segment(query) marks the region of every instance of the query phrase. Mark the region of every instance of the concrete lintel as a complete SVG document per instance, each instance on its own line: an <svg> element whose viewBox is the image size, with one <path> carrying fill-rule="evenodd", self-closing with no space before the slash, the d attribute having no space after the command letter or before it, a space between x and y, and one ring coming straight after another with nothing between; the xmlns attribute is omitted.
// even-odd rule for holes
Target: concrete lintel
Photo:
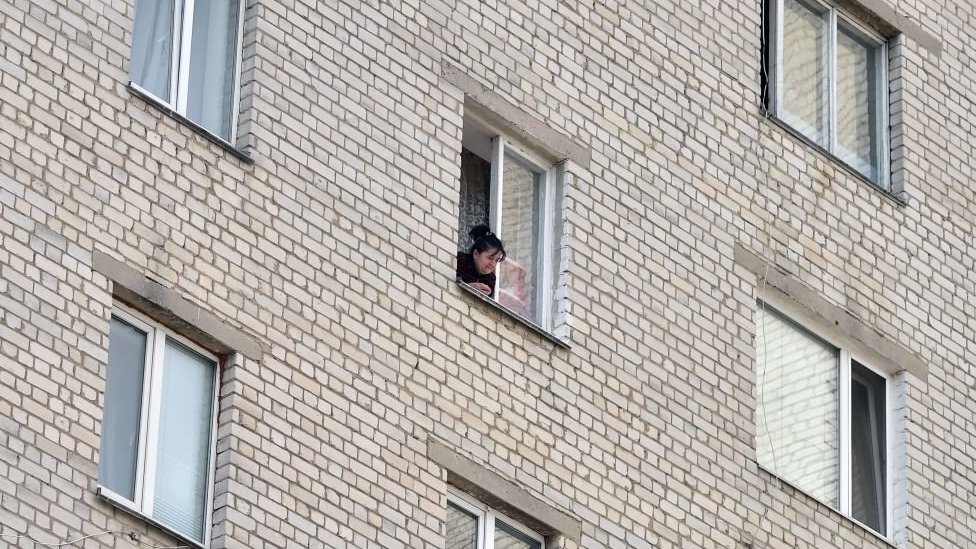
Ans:
<svg viewBox="0 0 976 549"><path fill-rule="evenodd" d="M428 456L431 460L446 469L449 483L542 534L548 536L561 535L578 543L581 536L581 521L557 509L533 496L510 481L479 464L459 454L439 441L431 439L427 443Z"/></svg>
<svg viewBox="0 0 976 549"><path fill-rule="evenodd" d="M445 80L463 91L465 95L465 109L475 111L474 114L489 121L507 133L511 133L525 141L527 145L539 150L557 161L568 160L584 169L589 168L590 158L590 150L569 137L557 131L510 102L450 63L443 62L441 75Z"/></svg>
<svg viewBox="0 0 976 549"><path fill-rule="evenodd" d="M865 9L896 31L905 35L913 40L936 57L941 55L942 48L941 41L923 28L917 23L898 13L888 0L855 0Z"/></svg>
<svg viewBox="0 0 976 549"><path fill-rule="evenodd" d="M113 294L134 308L168 326L180 334L219 354L225 355L238 352L252 359L259 359L262 353L260 344L244 333L233 328L196 304L190 302L173 291L148 278L133 268L97 249L92 256L92 268L113 281Z"/></svg>
<svg viewBox="0 0 976 549"><path fill-rule="evenodd" d="M891 375L903 369L924 382L927 378L928 364L906 348L888 338L874 328L855 317L845 310L829 302L816 292L785 271L736 242L734 250L734 261L756 276L760 284L757 293L757 297L830 342L845 348Z"/></svg>

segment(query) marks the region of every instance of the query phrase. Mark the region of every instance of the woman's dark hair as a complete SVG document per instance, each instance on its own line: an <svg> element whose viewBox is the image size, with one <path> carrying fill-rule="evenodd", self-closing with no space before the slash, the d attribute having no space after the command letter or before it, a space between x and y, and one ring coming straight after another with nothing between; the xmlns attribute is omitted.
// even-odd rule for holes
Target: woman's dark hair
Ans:
<svg viewBox="0 0 976 549"><path fill-rule="evenodd" d="M475 251L482 252L491 249L497 249L501 254L499 262L504 261L507 255L502 242L490 229L487 225L477 225L470 230L469 235L473 238L473 243L470 249L472 255Z"/></svg>

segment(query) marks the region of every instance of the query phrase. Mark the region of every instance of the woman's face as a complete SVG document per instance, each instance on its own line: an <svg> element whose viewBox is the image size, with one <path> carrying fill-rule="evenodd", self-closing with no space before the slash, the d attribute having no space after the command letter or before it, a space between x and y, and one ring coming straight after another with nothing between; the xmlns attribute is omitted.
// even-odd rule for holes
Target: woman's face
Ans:
<svg viewBox="0 0 976 549"><path fill-rule="evenodd" d="M472 255L474 261L475 267L479 274L485 275L493 273L502 255L501 251L497 248L489 248L483 251L474 250Z"/></svg>

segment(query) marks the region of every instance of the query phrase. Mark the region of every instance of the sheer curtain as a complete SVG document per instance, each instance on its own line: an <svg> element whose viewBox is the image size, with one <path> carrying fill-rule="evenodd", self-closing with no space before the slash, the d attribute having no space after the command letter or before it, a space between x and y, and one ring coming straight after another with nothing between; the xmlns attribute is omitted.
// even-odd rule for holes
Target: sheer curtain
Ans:
<svg viewBox="0 0 976 549"><path fill-rule="evenodd" d="M223 138L231 138L234 115L238 33L240 10L239 0L196 0L194 6L192 36L187 97L187 117Z"/></svg>
<svg viewBox="0 0 976 549"><path fill-rule="evenodd" d="M113 316L110 324L109 345L109 355L99 463L99 483L113 492L135 502L135 487L140 436L140 426L147 339L147 333Z"/></svg>
<svg viewBox="0 0 976 549"><path fill-rule="evenodd" d="M838 507L840 474L839 468L838 357L837 351L766 308L759 311L757 349L758 401L757 406L757 458L762 466L800 489L833 506Z"/></svg>
<svg viewBox="0 0 976 549"><path fill-rule="evenodd" d="M134 83L158 98L168 103L173 103L172 80L176 0L137 0L135 8L132 54L130 76Z"/></svg>
<svg viewBox="0 0 976 549"><path fill-rule="evenodd" d="M215 364L178 343L168 340L166 345L161 396L153 517L197 541L202 541L205 530L208 484Z"/></svg>
<svg viewBox="0 0 976 549"><path fill-rule="evenodd" d="M783 17L781 114L786 122L820 145L827 147L828 99L829 95L827 72L828 10L796 0L785 0Z"/></svg>
<svg viewBox="0 0 976 549"><path fill-rule="evenodd" d="M874 181L879 181L879 117L878 66L883 60L879 59L882 48L866 40L855 31L844 25L838 25L837 38L837 74L836 78L837 124L837 156Z"/></svg>

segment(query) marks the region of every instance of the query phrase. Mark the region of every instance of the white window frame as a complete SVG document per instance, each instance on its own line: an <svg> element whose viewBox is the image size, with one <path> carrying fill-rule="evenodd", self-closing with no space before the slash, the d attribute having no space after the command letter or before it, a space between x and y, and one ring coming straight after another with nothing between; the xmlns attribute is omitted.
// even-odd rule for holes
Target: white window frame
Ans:
<svg viewBox="0 0 976 549"><path fill-rule="evenodd" d="M142 402L140 408L140 429L133 501L102 485L99 477L96 490L99 496L194 545L203 548L209 547L213 510L213 504L220 361L218 357L185 338L173 333L158 323L130 309L114 304L112 315L146 333L146 352L144 367ZM214 362L213 387L208 461L206 506L204 512L203 541L194 540L187 535L153 518L153 498L155 487L155 469L158 450L157 446L160 415L160 393L162 386L164 353L167 339L171 339Z"/></svg>
<svg viewBox="0 0 976 549"><path fill-rule="evenodd" d="M494 549L494 535L496 519L516 529L521 533L539 542L542 549L546 547L545 537L519 522L489 507L466 494L452 488L448 488L448 504L453 504L476 516L478 522L477 533L478 531L476 549Z"/></svg>
<svg viewBox="0 0 976 549"><path fill-rule="evenodd" d="M890 160L889 67L887 40L881 35L865 26L832 4L818 0L796 0L801 2L820 7L828 12L828 34L826 51L820 53L827 62L827 134L822 144L814 136L817 132L805 122L782 108L783 72L784 23L783 18L785 0L769 0L774 28L771 34L773 62L767 64L772 77L773 92L770 96L770 110L779 119L790 126L880 188L889 192L891 188ZM876 131L878 136L878 181L871 180L869 175L846 160L837 139L836 51L838 23L848 26L863 38L879 45L879 62L874 77L877 81L877 103L879 111Z"/></svg>
<svg viewBox="0 0 976 549"><path fill-rule="evenodd" d="M157 96L131 79L129 85L144 95L153 99L162 105L172 110L201 130L222 141L232 144L236 141L240 101L241 75L243 51L243 38L245 5L248 0L238 0L238 26L236 36L236 49L234 73L233 98L231 106L231 114L230 135L226 137L219 135L188 116L187 111L191 54L195 0L176 0L173 20L173 57L171 61L171 69L170 96L174 101Z"/></svg>
<svg viewBox="0 0 976 549"><path fill-rule="evenodd" d="M888 541L892 541L894 530L894 495L895 489L893 463L893 456L895 452L895 437L893 415L896 395L894 391L895 381L892 376L849 351L832 343L830 339L818 331L798 322L767 303L759 300L758 305L761 314L772 313L799 330L835 349L837 358L838 382L837 404L839 428L839 450L838 454L839 476L838 511L868 531L883 538ZM880 532L854 518L852 514L852 462L851 427L852 415L851 406L852 362L856 362L885 381L885 407L884 418L885 440L885 531ZM777 472L768 469L762 462L758 464L778 478ZM757 439L759 426L757 417ZM828 501L824 504L833 507Z"/></svg>
<svg viewBox="0 0 976 549"><path fill-rule="evenodd" d="M534 258L538 279L533 299L538 311L538 320L529 318L527 320L547 330L553 329L553 309L555 305L553 251L555 246L554 239L555 199L556 189L560 188L560 171L558 165L548 165L534 158L516 144L502 135L496 135L491 139L492 147L489 216L490 227L497 232L504 243L506 238L504 214L501 205L504 189L504 163L507 156L538 175L540 188L539 215L540 225L537 229L540 244ZM500 280L502 265L498 264L495 271L496 281ZM499 283L497 282L493 300L498 301Z"/></svg>

